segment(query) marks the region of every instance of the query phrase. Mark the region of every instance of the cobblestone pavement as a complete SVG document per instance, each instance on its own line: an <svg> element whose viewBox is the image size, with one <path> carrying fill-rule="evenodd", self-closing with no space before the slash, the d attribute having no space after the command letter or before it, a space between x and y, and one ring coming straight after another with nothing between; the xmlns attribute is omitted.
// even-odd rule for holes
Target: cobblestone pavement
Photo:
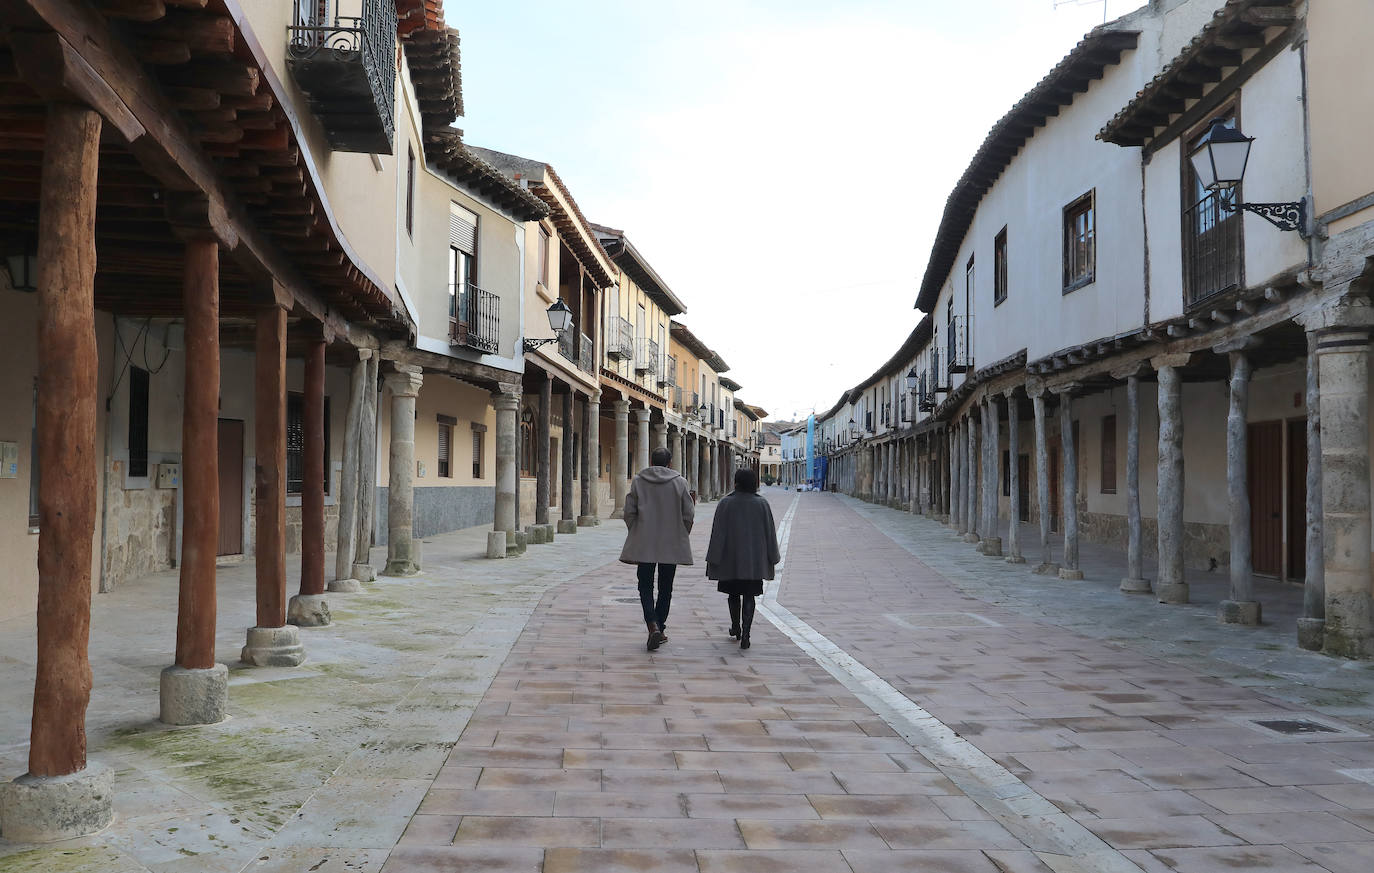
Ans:
<svg viewBox="0 0 1374 873"><path fill-rule="evenodd" d="M632 569L613 561L624 530L614 521L507 562L482 562L476 532L435 539L423 578L386 581L337 606L334 627L304 632L312 660L292 671L235 670L232 721L205 729L167 730L154 724L156 672L168 657L172 631L166 579L97 603L97 686L106 688L92 709L94 756L121 768L120 820L106 834L42 850L0 844L0 870L225 871L699 871L984 871L988 873L1255 870L1367 873L1374 867L1374 669L1297 650L1280 629L1219 628L1207 606L1173 608L1115 592L1117 579L1059 583L977 554L943 525L839 496L767 490L787 541L781 586L769 586L746 653L727 637L725 602L697 566L679 571L667 645L647 653ZM222 588L222 652L235 651L251 612L251 569ZM23 736L13 705L32 687L10 669L0 679L3 736ZM713 505L703 505L692 540L701 555ZM22 746L0 747L0 764L22 770ZM4 626L0 658L29 651ZM1306 722L1305 733L1281 734L1258 723Z"/></svg>

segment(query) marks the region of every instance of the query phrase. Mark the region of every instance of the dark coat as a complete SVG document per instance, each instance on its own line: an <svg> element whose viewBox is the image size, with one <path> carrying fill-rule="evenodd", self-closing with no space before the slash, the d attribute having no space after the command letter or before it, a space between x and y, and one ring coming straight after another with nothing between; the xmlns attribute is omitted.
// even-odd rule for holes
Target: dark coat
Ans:
<svg viewBox="0 0 1374 873"><path fill-rule="evenodd" d="M649 563L687 565L693 564L689 535L694 522L694 504L685 479L677 472L667 467L651 466L643 470L633 479L624 503L623 518L629 530L620 559L623 563Z"/></svg>
<svg viewBox="0 0 1374 873"><path fill-rule="evenodd" d="M706 559L707 577L716 580L761 580L774 578L774 568L780 558L773 515L768 501L757 494L735 491L720 500L716 508Z"/></svg>

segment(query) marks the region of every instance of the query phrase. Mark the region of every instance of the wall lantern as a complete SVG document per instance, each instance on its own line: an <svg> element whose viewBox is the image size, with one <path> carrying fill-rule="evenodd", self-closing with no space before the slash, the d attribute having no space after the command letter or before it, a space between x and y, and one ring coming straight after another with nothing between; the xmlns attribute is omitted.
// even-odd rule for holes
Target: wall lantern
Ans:
<svg viewBox="0 0 1374 873"><path fill-rule="evenodd" d="M858 426L855 420L851 418L848 423L849 433L852 439L857 439L859 434Z"/></svg>
<svg viewBox="0 0 1374 873"><path fill-rule="evenodd" d="M919 376L917 368L913 366L906 376L906 385L909 392L914 392L917 388L919 380Z"/></svg>
<svg viewBox="0 0 1374 873"><path fill-rule="evenodd" d="M1200 184L1209 192L1232 191L1242 182L1248 162L1249 153L1254 138L1245 136L1237 127L1229 126L1224 119L1216 119L1189 157ZM1306 236L1306 199L1294 202L1272 203L1240 203L1237 197L1219 198L1219 204L1224 211L1231 212L1240 209L1254 213L1282 230L1299 232Z"/></svg>
<svg viewBox="0 0 1374 873"><path fill-rule="evenodd" d="M31 293L37 291L36 279L37 269L37 256L31 244L25 242L23 252L7 255L6 262L12 287L17 291Z"/></svg>
<svg viewBox="0 0 1374 873"><path fill-rule="evenodd" d="M537 339L524 339L523 344L524 351L529 352L547 344L558 341L563 333L570 328L572 321L572 312L560 297L546 311L550 325L555 334L553 337Z"/></svg>

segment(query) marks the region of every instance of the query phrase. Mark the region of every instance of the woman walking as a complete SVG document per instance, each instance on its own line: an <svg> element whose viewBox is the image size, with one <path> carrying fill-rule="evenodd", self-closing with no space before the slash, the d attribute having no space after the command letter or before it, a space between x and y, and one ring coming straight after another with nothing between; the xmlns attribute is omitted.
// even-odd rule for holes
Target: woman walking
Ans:
<svg viewBox="0 0 1374 873"><path fill-rule="evenodd" d="M774 568L780 559L774 520L768 501L758 494L758 477L751 468L740 468L734 475L735 490L721 500L716 509L706 559L707 577L718 581L718 591L726 594L731 621L730 636L738 639L741 650L750 648L750 633L755 610L755 597L762 594L762 581L774 579Z"/></svg>

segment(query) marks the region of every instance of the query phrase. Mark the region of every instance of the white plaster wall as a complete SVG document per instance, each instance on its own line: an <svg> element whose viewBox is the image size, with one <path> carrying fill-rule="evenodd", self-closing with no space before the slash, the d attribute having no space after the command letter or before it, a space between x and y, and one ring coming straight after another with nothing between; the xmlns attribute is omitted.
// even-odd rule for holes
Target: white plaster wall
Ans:
<svg viewBox="0 0 1374 873"><path fill-rule="evenodd" d="M1287 202L1299 200L1308 193L1302 78L1302 59L1299 50L1289 48L1282 51L1242 86L1240 119L1242 131L1255 138L1249 157L1242 194L1245 200L1259 202ZM1307 263L1307 245L1298 233L1281 231L1259 216L1246 213L1244 217L1245 273L1247 284L1254 285L1284 270Z"/></svg>

